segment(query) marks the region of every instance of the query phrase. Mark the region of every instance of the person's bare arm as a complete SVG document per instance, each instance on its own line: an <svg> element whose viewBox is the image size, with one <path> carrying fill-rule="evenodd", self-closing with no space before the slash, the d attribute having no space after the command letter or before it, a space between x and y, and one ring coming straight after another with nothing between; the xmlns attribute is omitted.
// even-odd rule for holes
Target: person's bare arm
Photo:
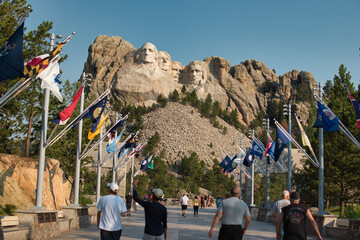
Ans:
<svg viewBox="0 0 360 240"><path fill-rule="evenodd" d="M310 223L313 227L316 233L317 237L318 240L322 240L322 237L319 230L318 226L311 213L309 210L307 210L306 215L307 218Z"/></svg>
<svg viewBox="0 0 360 240"><path fill-rule="evenodd" d="M282 211L278 217L277 216L276 225L276 239L279 240L281 239L280 231L281 223L283 220L283 214Z"/></svg>
<svg viewBox="0 0 360 240"><path fill-rule="evenodd" d="M102 212L100 211L98 211L97 214L97 228L99 228L99 225Z"/></svg>
<svg viewBox="0 0 360 240"><path fill-rule="evenodd" d="M245 232L248 228L251 222L251 217L249 216L245 216L245 225L243 229L244 233L245 233Z"/></svg>
<svg viewBox="0 0 360 240"><path fill-rule="evenodd" d="M163 228L164 234L164 239L166 240L167 238L167 228Z"/></svg>
<svg viewBox="0 0 360 240"><path fill-rule="evenodd" d="M217 211L217 212L214 217L213 220L209 233L209 237L211 238L213 234L214 230L214 228L220 219L222 215L222 212L221 211Z"/></svg>

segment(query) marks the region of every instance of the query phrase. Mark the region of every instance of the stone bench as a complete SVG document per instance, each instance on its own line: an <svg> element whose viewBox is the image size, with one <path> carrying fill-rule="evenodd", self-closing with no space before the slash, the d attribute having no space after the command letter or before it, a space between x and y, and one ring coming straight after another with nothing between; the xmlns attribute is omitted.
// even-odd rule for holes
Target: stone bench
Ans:
<svg viewBox="0 0 360 240"><path fill-rule="evenodd" d="M5 240L7 239L11 239L24 240L28 239L30 235L30 227L22 226L20 226L18 216L6 216L1 219L1 224L2 230L4 237Z"/></svg>

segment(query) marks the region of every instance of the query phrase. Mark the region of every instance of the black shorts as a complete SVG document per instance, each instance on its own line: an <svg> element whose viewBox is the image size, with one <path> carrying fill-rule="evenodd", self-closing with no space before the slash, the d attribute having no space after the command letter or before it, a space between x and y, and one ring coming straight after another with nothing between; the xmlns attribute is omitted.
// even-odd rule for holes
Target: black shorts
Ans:
<svg viewBox="0 0 360 240"><path fill-rule="evenodd" d="M183 210L187 210L187 205L181 205L182 209Z"/></svg>
<svg viewBox="0 0 360 240"><path fill-rule="evenodd" d="M230 240L228 239L235 240L242 240L242 239L244 232L241 226L242 225L222 225L220 229L219 234L218 240Z"/></svg>

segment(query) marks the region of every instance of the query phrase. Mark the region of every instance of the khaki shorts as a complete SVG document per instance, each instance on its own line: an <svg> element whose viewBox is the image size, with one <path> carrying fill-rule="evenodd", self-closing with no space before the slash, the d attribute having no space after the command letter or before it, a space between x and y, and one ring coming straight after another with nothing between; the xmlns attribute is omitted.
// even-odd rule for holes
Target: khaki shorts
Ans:
<svg viewBox="0 0 360 240"><path fill-rule="evenodd" d="M164 234L157 236L155 236L144 233L143 240L164 240Z"/></svg>

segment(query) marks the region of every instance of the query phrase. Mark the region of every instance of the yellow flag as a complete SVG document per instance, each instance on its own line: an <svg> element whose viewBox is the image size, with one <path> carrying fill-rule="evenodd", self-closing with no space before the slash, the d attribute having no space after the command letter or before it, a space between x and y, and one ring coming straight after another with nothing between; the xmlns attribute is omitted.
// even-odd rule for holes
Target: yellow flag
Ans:
<svg viewBox="0 0 360 240"><path fill-rule="evenodd" d="M95 132L91 132L91 130L89 130L88 135L88 139L91 140L101 132L101 128L104 123L108 117L110 115L108 114L104 117L102 117L99 123Z"/></svg>

